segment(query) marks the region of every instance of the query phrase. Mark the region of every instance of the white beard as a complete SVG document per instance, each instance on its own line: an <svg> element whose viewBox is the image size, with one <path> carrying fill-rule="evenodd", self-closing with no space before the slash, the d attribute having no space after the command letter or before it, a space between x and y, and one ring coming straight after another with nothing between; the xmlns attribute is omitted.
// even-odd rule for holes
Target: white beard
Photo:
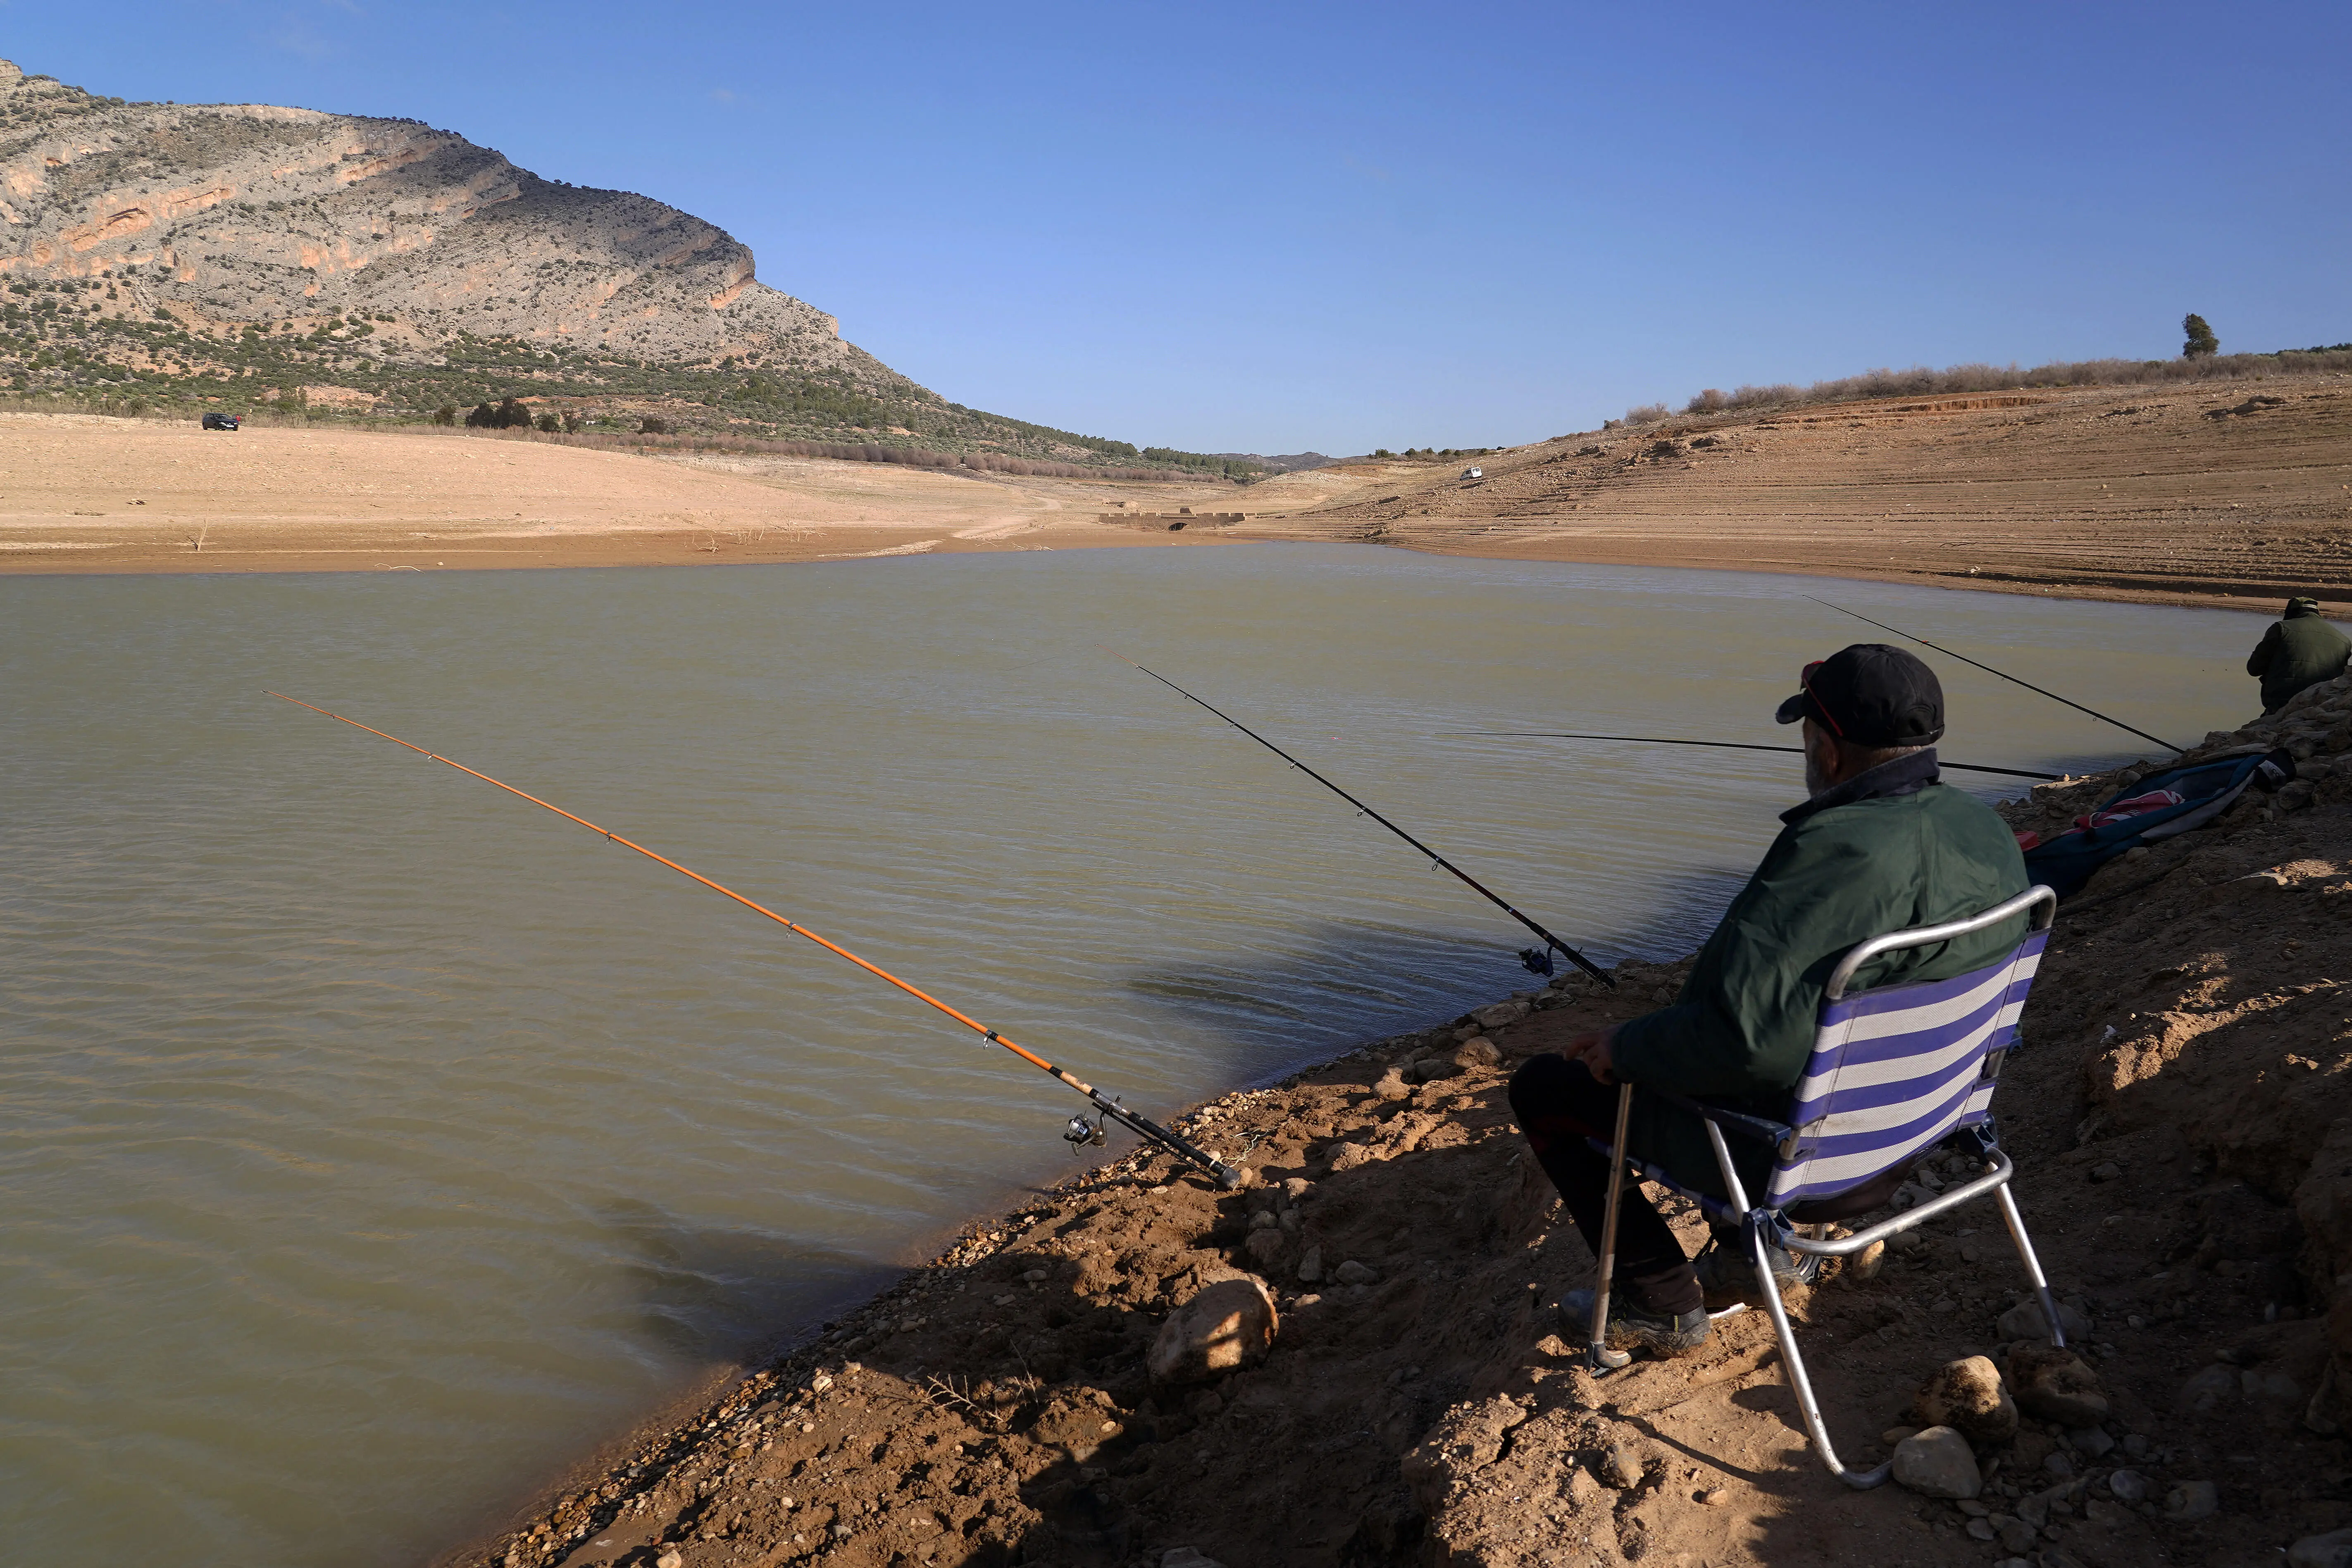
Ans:
<svg viewBox="0 0 2352 1568"><path fill-rule="evenodd" d="M1809 797L1817 795L1832 786L1824 773L1818 749L1808 749L1804 755L1805 779Z"/></svg>

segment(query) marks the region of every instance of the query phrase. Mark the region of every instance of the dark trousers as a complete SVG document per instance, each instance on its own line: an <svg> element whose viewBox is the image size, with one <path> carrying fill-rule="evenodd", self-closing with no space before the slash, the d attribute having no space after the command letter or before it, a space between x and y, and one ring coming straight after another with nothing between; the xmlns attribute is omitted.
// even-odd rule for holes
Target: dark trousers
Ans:
<svg viewBox="0 0 2352 1568"><path fill-rule="evenodd" d="M1591 1249L1598 1256L1602 1239L1610 1163L1585 1141L1590 1137L1606 1144L1613 1139L1620 1088L1597 1082L1582 1064L1552 1053L1531 1058L1514 1074L1508 1093L1515 1117ZM1647 1310L1678 1314L1701 1310L1704 1300L1696 1275L1669 1227L1630 1177L1620 1198L1614 1282Z"/></svg>

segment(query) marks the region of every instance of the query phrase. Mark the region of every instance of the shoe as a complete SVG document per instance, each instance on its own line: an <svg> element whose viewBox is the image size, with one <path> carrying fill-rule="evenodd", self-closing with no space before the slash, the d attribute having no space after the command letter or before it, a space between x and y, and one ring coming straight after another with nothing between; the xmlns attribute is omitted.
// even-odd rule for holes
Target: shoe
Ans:
<svg viewBox="0 0 2352 1568"><path fill-rule="evenodd" d="M1604 1331L1604 1348L1628 1352L1643 1350L1666 1360L1690 1354L1705 1344L1711 1333L1711 1323L1704 1309L1677 1315L1652 1312L1617 1294L1612 1294ZM1570 1291L1563 1298L1559 1309L1563 1336L1578 1345L1589 1342L1595 1291L1588 1289Z"/></svg>
<svg viewBox="0 0 2352 1568"><path fill-rule="evenodd" d="M1752 1255L1745 1237L1715 1235L1692 1262L1702 1289L1708 1295L1748 1299L1759 1291ZM1784 1292L1793 1287L1812 1285L1820 1274L1821 1258L1816 1254L1799 1255L1786 1248L1768 1246L1766 1253L1776 1286Z"/></svg>

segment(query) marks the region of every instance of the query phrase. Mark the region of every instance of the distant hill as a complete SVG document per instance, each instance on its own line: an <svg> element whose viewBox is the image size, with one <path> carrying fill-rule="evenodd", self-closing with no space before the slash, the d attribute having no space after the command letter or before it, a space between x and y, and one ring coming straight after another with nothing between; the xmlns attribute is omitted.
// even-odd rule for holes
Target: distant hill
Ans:
<svg viewBox="0 0 2352 1568"><path fill-rule="evenodd" d="M1268 456L1256 454L1228 453L1213 454L1213 458L1229 463L1254 465L1270 473L1290 472L1328 467L1339 460L1319 453L1311 451L1287 455Z"/></svg>
<svg viewBox="0 0 2352 1568"><path fill-rule="evenodd" d="M94 94L0 61L0 384L19 393L129 395L237 407L275 401L312 412L420 417L509 396L583 423L634 429L649 413L678 431L873 441L1099 464L1136 463L1137 447L987 414L949 402L841 339L835 318L757 279L751 249L717 226L646 196L545 181L493 151L416 121L260 105L136 103ZM1154 448L1151 462L1206 472L1234 471L1229 461Z"/></svg>

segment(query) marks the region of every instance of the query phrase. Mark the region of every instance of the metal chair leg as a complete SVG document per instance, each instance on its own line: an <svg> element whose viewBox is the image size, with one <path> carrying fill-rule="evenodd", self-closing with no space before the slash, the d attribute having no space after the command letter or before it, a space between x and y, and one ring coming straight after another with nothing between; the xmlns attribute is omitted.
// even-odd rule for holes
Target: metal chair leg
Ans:
<svg viewBox="0 0 2352 1568"><path fill-rule="evenodd" d="M2058 1307L2028 1236L2023 1221L2008 1184L2004 1183L1995 1190L2007 1226L2036 1291L2053 1347L2064 1348L2066 1343Z"/></svg>
<svg viewBox="0 0 2352 1568"><path fill-rule="evenodd" d="M1766 1310L1772 1322L1809 1436L1831 1473L1854 1489L1872 1489L1883 1484L1891 1475L1892 1460L1866 1471L1850 1470L1839 1458L1828 1435L1767 1254L1767 1212L1748 1209L1748 1199L1720 1129L1711 1119L1704 1123L1731 1203L1741 1214Z"/></svg>
<svg viewBox="0 0 2352 1568"><path fill-rule="evenodd" d="M1871 1489L1882 1485L1891 1475L1892 1460L1863 1472L1850 1469L1840 1459L1830 1438L1768 1258L1764 1224L1751 1222L1748 1227L1750 1248L1762 1289L1767 1312L1771 1320L1809 1436L1830 1472L1855 1490Z"/></svg>

